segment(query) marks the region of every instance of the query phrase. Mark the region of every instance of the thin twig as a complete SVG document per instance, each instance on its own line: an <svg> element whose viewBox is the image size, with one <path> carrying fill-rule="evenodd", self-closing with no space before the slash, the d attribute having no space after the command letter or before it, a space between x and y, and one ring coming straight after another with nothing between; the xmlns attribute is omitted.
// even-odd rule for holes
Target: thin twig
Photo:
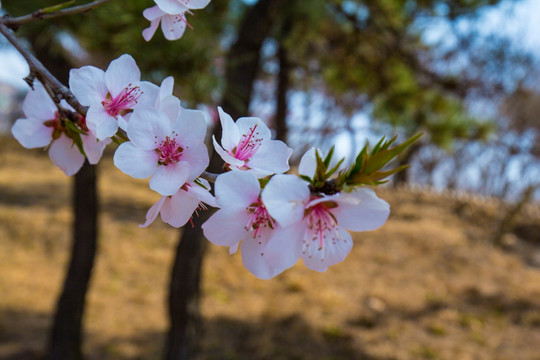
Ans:
<svg viewBox="0 0 540 360"><path fill-rule="evenodd" d="M23 44L4 23L0 23L0 32L15 48L25 59L29 66L30 70L30 80L34 77L38 78L44 85L49 85L54 92L57 99L63 98L79 113L85 116L87 111L87 107L81 105L71 91L65 86L45 68L45 67Z"/></svg>
<svg viewBox="0 0 540 360"><path fill-rule="evenodd" d="M69 15L76 14L88 11L105 3L112 0L98 0L87 4L71 7L48 13L43 11L43 9L38 10L33 12L33 13L18 17L13 18L11 17L6 17L0 18L0 23L1 23L12 29L16 29L19 25L27 23L38 20L52 19L53 18Z"/></svg>

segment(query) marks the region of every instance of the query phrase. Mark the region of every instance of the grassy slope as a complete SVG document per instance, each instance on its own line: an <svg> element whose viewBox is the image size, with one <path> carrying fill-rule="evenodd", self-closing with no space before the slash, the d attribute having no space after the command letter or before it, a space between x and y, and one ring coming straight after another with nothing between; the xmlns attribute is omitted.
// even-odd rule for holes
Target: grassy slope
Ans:
<svg viewBox="0 0 540 360"><path fill-rule="evenodd" d="M203 343L203 359L494 359L529 360L540 359L540 270L528 265L520 255L493 247L487 240L500 215L494 205L478 205L437 196L379 190L379 195L391 203L392 213L389 222L377 231L355 235L355 245L347 260L323 273L310 272L301 264L270 281L258 280L243 268L239 255L229 257L226 249L211 246L205 263L203 311L206 332ZM70 235L70 181L54 167L42 151L26 151L9 139L0 140L0 358L31 359L39 354L44 345L54 303L60 287L68 254ZM100 251L86 315L86 351L89 359L158 359L166 325L164 305L166 282L178 231L158 222L147 229L138 228L148 207L159 198L148 189L145 181L134 181L113 168L111 158L100 164L102 206ZM540 219L528 219L529 223L538 224Z"/></svg>

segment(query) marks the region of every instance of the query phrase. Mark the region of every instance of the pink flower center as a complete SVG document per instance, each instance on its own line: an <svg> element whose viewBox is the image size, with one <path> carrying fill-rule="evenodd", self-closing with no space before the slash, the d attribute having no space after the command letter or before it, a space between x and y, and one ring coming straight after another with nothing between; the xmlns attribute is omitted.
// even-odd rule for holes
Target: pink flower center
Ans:
<svg viewBox="0 0 540 360"><path fill-rule="evenodd" d="M155 150L158 155L158 163L165 166L169 164L178 162L182 155L184 148L180 146L175 137L171 138L167 136L165 139L158 144Z"/></svg>
<svg viewBox="0 0 540 360"><path fill-rule="evenodd" d="M133 109L142 93L139 86L134 86L130 84L120 92L117 96L113 98L110 93L107 93L106 99L102 103L105 110L108 114L114 117L119 115L124 115Z"/></svg>
<svg viewBox="0 0 540 360"><path fill-rule="evenodd" d="M260 233L266 229L274 229L275 225L275 220L271 217L262 201L259 197L256 202L247 207L247 212L251 213L251 217L248 223L245 227L246 231L254 230L253 238L259 238L263 235ZM261 241L258 242L261 243Z"/></svg>
<svg viewBox="0 0 540 360"><path fill-rule="evenodd" d="M251 131L247 134L243 134L239 144L229 153L237 159L244 161L249 160L257 151L261 145L262 139L258 137L259 133L255 132L257 127L257 124L249 130Z"/></svg>
<svg viewBox="0 0 540 360"><path fill-rule="evenodd" d="M188 22L183 13L180 14L172 15L171 15L173 18L173 23L178 23L183 22L189 28L193 30L193 28ZM171 30L172 32L172 29Z"/></svg>
<svg viewBox="0 0 540 360"><path fill-rule="evenodd" d="M307 223L307 232L303 241L303 252L309 252L311 257L311 247L312 243L318 243L318 249L319 251L323 250L325 241L330 241L334 245L341 237L338 230L338 224L336 219L329 209L336 207L338 205L333 202L323 202L315 205L307 210L307 214L305 216ZM322 256L324 257L324 252Z"/></svg>

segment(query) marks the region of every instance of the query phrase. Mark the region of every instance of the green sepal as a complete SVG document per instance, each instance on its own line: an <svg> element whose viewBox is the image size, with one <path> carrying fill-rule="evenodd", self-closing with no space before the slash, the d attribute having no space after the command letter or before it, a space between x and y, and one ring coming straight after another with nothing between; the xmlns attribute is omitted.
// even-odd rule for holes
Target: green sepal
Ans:
<svg viewBox="0 0 540 360"><path fill-rule="evenodd" d="M388 147L395 141L396 137L395 137L379 146L378 151L375 153L373 152L366 162L364 168L364 172L369 174L375 172L383 167L398 155L403 152L406 148L418 140L423 133L420 133L413 136L401 144L392 148Z"/></svg>

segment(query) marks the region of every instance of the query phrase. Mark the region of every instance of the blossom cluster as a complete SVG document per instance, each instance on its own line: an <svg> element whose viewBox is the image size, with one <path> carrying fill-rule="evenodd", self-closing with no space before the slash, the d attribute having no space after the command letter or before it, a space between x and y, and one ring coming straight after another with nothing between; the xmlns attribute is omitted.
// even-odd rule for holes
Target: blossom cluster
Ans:
<svg viewBox="0 0 540 360"><path fill-rule="evenodd" d="M347 230L364 231L376 229L385 222L389 214L389 205L368 188L347 184L343 178L339 187L330 176L337 167L327 173L332 154L327 154L323 163L322 153L314 148L305 153L298 168L298 175L284 174L289 168L289 161L292 151L284 142L272 139L270 130L260 118L244 117L234 120L221 108L217 108L223 132L220 141L213 137L214 150L223 158L225 172L217 177L212 195L211 183L201 177L210 162L206 142L206 119L203 112L183 108L178 98L173 95L174 79L168 76L159 86L141 79L140 70L131 56L123 55L110 63L106 71L90 66L70 70L69 87L82 105L89 107L85 117L76 113L66 103L54 103L43 84L36 82L23 103L24 119L18 119L12 129L13 136L26 148L47 147L52 162L68 175L76 174L86 158L92 164L99 162L105 147L112 142L119 143L113 158L116 167L133 178L149 179L149 188L161 195L160 200L149 209L143 227L148 226L160 215L163 221L177 228L189 223L193 213L211 206L219 208L202 226L205 235L211 243L229 247L231 255L240 247L245 268L261 279L271 278L291 267L301 258L309 269L322 271L343 260L352 248L352 239Z"/></svg>
<svg viewBox="0 0 540 360"><path fill-rule="evenodd" d="M207 6L210 0L154 0L155 6L146 9L143 13L144 17L151 22L150 26L142 32L143 37L147 42L152 38L160 24L164 37L168 40L176 40L182 37L185 31L186 27L191 27L186 18L186 13L191 14L191 10L201 9Z"/></svg>

